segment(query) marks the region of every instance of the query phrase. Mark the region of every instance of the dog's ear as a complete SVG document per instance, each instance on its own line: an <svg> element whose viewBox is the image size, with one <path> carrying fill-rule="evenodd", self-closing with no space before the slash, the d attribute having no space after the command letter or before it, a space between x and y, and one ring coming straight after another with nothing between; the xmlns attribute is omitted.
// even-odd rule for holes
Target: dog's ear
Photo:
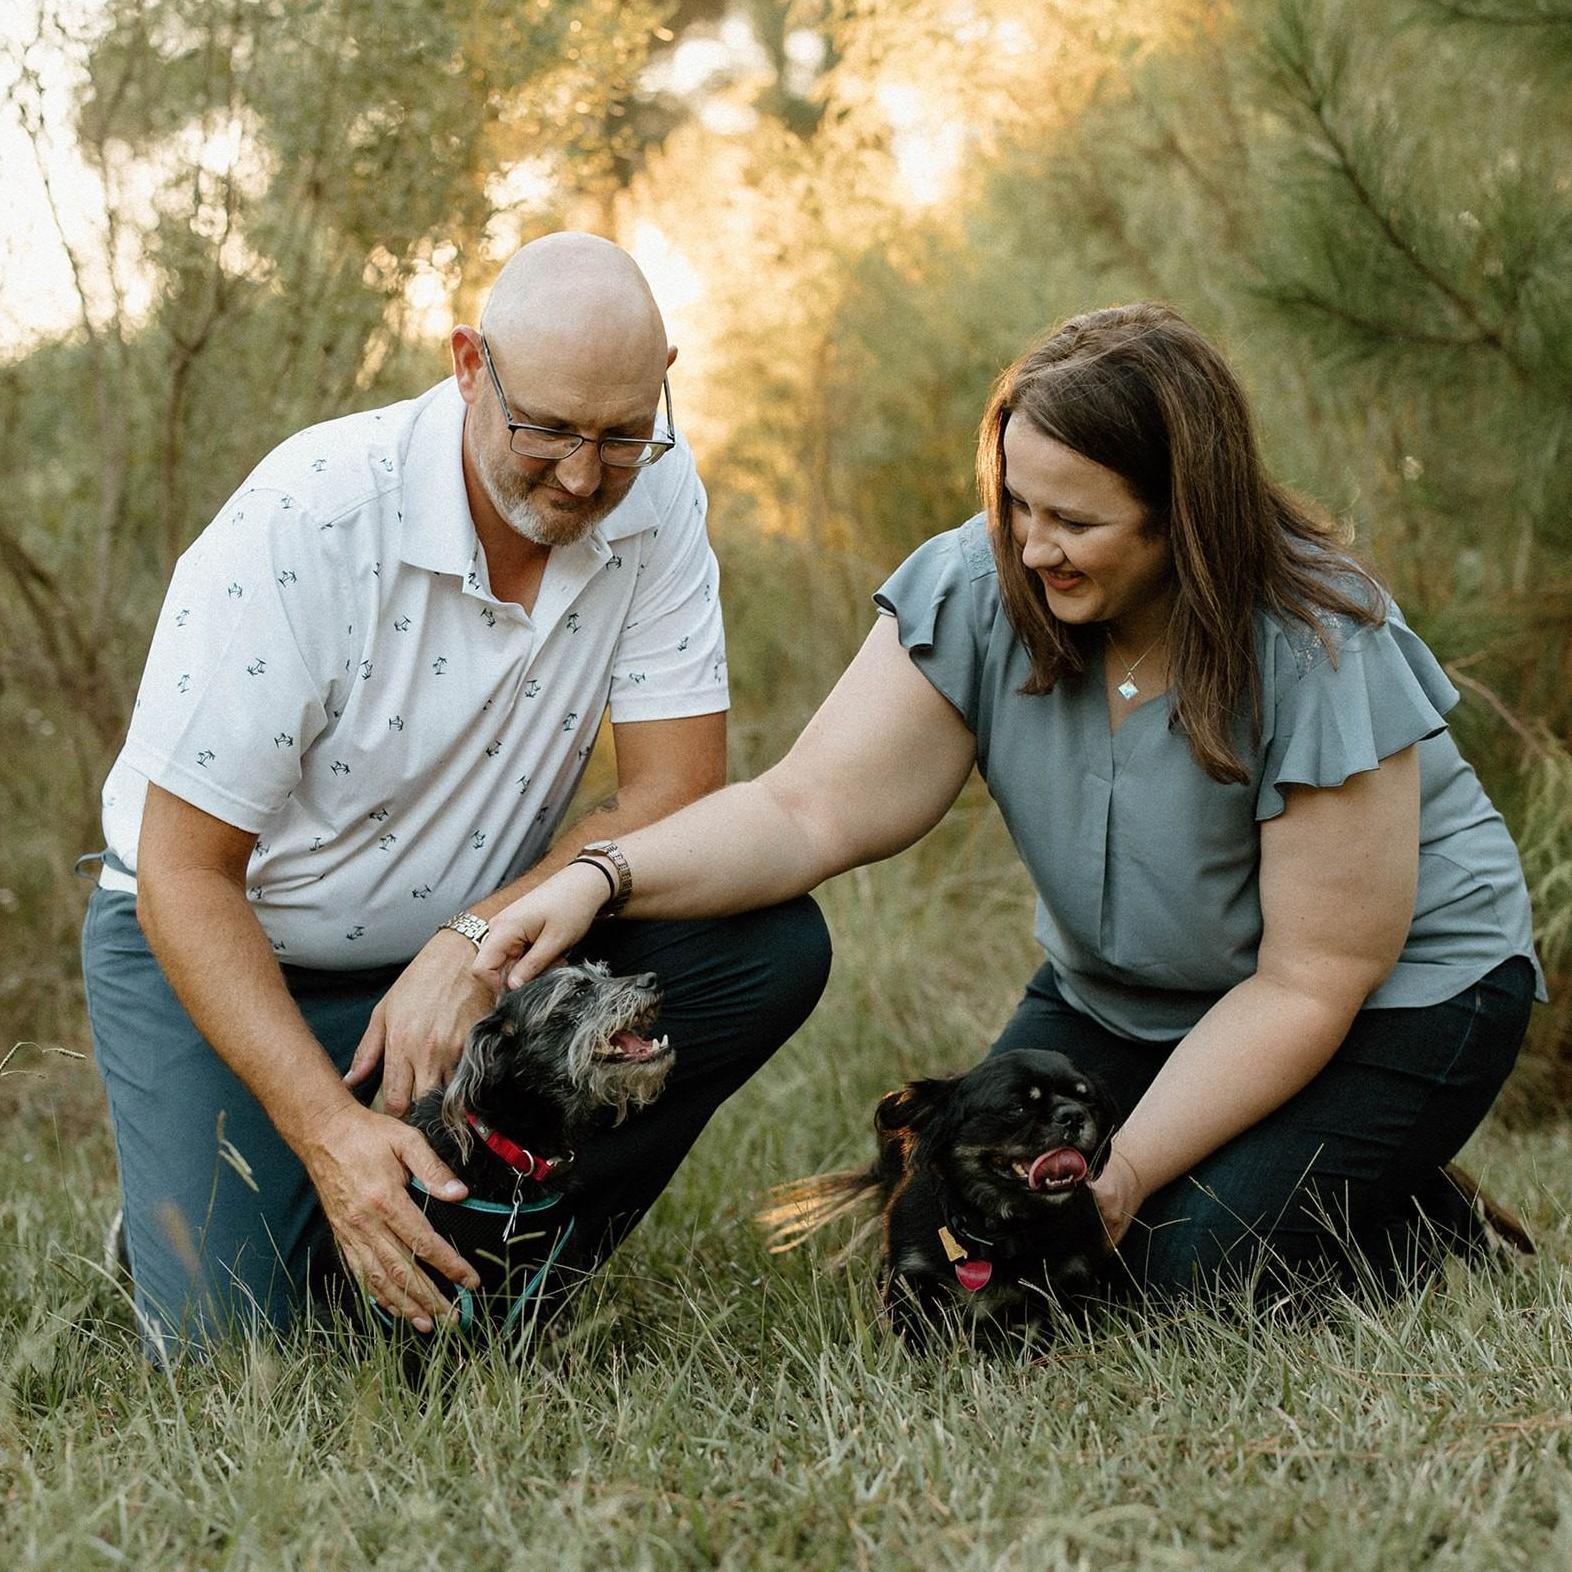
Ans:
<svg viewBox="0 0 1572 1572"><path fill-rule="evenodd" d="M484 1105L487 1092L499 1079L503 1065L516 1040L517 1026L513 1011L499 1007L472 1028L454 1072L445 1089L441 1105L441 1121L454 1137L466 1161L471 1148L472 1134L466 1116Z"/></svg>
<svg viewBox="0 0 1572 1572"><path fill-rule="evenodd" d="M1102 1128L1105 1141L1123 1121L1123 1112L1100 1079L1077 1068L1075 1073L1078 1080L1089 1089L1082 1100L1087 1104Z"/></svg>
<svg viewBox="0 0 1572 1572"><path fill-rule="evenodd" d="M910 1085L887 1092L876 1105L874 1122L876 1133L881 1136L890 1135L909 1126L908 1114L912 1101Z"/></svg>
<svg viewBox="0 0 1572 1572"><path fill-rule="evenodd" d="M876 1131L881 1134L892 1134L901 1130L919 1131L945 1103L956 1083L953 1079L926 1079L912 1082L885 1095L876 1107L875 1116Z"/></svg>

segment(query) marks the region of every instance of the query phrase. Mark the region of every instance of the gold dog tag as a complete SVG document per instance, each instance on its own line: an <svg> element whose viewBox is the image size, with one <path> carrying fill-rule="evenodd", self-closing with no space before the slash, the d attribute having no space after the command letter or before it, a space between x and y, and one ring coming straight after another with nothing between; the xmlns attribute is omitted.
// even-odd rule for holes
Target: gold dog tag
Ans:
<svg viewBox="0 0 1572 1572"><path fill-rule="evenodd" d="M968 1252L960 1245L946 1225L938 1228L938 1235L948 1261L952 1263L967 1259Z"/></svg>

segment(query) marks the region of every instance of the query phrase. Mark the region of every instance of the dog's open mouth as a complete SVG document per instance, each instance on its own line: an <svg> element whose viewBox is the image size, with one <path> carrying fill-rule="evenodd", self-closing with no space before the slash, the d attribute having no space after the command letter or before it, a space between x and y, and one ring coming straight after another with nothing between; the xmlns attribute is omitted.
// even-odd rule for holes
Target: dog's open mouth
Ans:
<svg viewBox="0 0 1572 1572"><path fill-rule="evenodd" d="M653 1038L642 1035L632 1027L616 1030L604 1046L596 1050L595 1058L607 1062L641 1064L653 1062L671 1052L668 1036ZM648 1030L652 1023L639 1023Z"/></svg>
<svg viewBox="0 0 1572 1572"><path fill-rule="evenodd" d="M1088 1164L1084 1155L1075 1147L1062 1146L1042 1153L1031 1161L1015 1160L1010 1164L1010 1171L1033 1191L1054 1191L1070 1189L1083 1181L1088 1174Z"/></svg>

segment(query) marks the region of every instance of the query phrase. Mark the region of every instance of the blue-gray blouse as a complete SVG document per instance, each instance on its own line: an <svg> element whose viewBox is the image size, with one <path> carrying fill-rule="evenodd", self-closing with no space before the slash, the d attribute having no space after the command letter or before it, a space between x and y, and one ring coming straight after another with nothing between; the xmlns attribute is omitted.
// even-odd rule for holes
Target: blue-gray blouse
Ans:
<svg viewBox="0 0 1572 1572"><path fill-rule="evenodd" d="M981 516L920 546L875 595L876 605L897 618L900 641L924 676L956 707L977 739L978 766L1040 895L1036 929L1066 999L1116 1033L1153 1042L1181 1037L1227 989L1254 972L1261 933L1259 823L1284 811L1283 785L1335 786L1417 742L1421 767L1420 869L1414 920L1398 963L1366 1007L1420 1007L1452 997L1512 955L1534 959L1529 903L1516 847L1442 719L1459 696L1428 649L1390 603L1380 627L1327 618L1337 662L1313 631L1263 612L1256 614L1264 709L1259 739L1243 718L1234 737L1250 775L1247 784L1219 784L1199 768L1163 697L1141 705L1112 733L1098 659L1082 679L1061 681L1049 695L1022 695L1030 661L1007 621Z"/></svg>

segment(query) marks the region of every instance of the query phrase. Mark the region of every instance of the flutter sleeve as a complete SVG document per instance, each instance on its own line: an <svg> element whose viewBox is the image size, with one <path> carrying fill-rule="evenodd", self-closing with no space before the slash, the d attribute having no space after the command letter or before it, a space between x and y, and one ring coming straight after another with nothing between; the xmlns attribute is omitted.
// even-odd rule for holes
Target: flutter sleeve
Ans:
<svg viewBox="0 0 1572 1572"><path fill-rule="evenodd" d="M1266 754L1254 813L1257 821L1273 818L1284 810L1284 786L1336 787L1355 774L1375 769L1383 759L1446 730L1445 715L1460 697L1427 646L1406 624L1396 607L1388 603L1386 620L1378 626L1361 626L1341 617L1329 618L1326 639L1307 629L1271 625L1265 652L1262 688L1271 709L1263 728Z"/></svg>
<svg viewBox="0 0 1572 1572"><path fill-rule="evenodd" d="M933 537L916 550L873 596L876 606L896 619L900 641L915 665L943 697L958 710L973 733L977 733L983 656L980 600L993 585L993 566L982 519L974 519L960 528Z"/></svg>

